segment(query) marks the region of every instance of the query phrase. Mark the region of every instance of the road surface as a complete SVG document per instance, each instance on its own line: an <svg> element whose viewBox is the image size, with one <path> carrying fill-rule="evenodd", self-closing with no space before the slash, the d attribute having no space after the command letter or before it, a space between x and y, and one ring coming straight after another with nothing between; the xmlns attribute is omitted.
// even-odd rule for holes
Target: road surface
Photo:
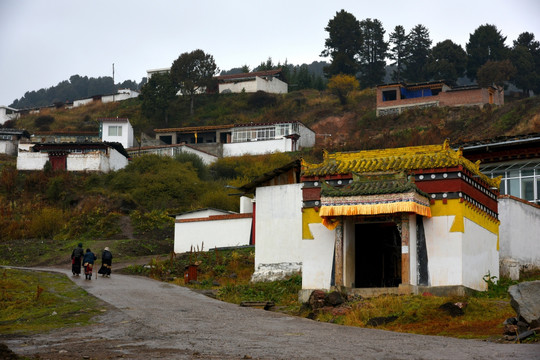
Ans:
<svg viewBox="0 0 540 360"><path fill-rule="evenodd" d="M32 356L39 355L39 359L113 359L117 358L134 359L378 359L540 359L540 344L501 344L482 341L399 333L323 323L258 309L246 308L212 299L189 289L141 277L114 274L109 278L100 278L89 281L71 276L69 269L54 269L64 273L88 292L112 306L94 325L72 329L65 329L30 337L2 340L18 355Z"/></svg>

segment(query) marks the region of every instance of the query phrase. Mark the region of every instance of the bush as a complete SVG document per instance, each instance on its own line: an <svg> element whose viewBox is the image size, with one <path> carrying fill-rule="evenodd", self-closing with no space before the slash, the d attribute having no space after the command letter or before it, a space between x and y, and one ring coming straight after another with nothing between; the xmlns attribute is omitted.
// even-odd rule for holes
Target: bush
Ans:
<svg viewBox="0 0 540 360"><path fill-rule="evenodd" d="M59 232L64 226L66 222L63 211L62 210L50 207L46 207L33 216L30 227L30 237L45 238L51 238Z"/></svg>
<svg viewBox="0 0 540 360"><path fill-rule="evenodd" d="M277 100L275 96L260 90L250 95L247 101L248 105L251 107L258 107L256 108L265 107L269 107L274 106L277 102Z"/></svg>

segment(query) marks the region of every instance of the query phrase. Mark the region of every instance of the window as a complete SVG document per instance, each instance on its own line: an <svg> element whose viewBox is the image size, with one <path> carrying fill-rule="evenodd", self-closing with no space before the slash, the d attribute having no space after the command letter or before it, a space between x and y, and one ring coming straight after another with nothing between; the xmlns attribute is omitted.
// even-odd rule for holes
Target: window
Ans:
<svg viewBox="0 0 540 360"><path fill-rule="evenodd" d="M392 101L397 100L397 91L395 90L388 90L382 92L383 97L383 101Z"/></svg>
<svg viewBox="0 0 540 360"><path fill-rule="evenodd" d="M482 169L482 171L492 178L502 176L500 188L500 194L507 195L511 195L540 205L540 161L536 160L530 162L509 164L509 163L497 165L489 165Z"/></svg>
<svg viewBox="0 0 540 360"><path fill-rule="evenodd" d="M108 129L108 136L122 136L122 126L109 126Z"/></svg>

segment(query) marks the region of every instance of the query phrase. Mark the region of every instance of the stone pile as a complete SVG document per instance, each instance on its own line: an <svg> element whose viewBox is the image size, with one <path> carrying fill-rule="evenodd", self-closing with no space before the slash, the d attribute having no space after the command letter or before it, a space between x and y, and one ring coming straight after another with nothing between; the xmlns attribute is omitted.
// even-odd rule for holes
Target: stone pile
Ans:
<svg viewBox="0 0 540 360"><path fill-rule="evenodd" d="M511 286L508 291L511 298L511 306L516 312L517 316L512 318L507 319L504 323L504 331L505 339L511 341L521 341L540 332L540 280L525 282Z"/></svg>

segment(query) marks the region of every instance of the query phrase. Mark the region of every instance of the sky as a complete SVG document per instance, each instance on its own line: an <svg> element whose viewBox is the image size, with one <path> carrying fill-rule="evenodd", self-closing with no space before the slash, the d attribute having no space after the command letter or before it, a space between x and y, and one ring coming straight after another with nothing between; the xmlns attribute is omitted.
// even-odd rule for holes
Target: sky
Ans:
<svg viewBox="0 0 540 360"><path fill-rule="evenodd" d="M408 33L415 25L422 24L429 30L433 44L449 39L465 48L471 34L481 25L488 24L495 25L507 39L506 43L509 47L520 33L527 31L535 34L536 40L540 40L540 0L429 0L387 0L383 1L365 0L276 0L270 1L248 0L90 0L0 0L0 105L8 105L28 92L51 87L75 75L93 77L112 76L113 66L115 83L131 80L139 83L149 69L167 68L183 53L199 49L213 56L220 71L247 65L252 69L271 57L274 64L285 63L297 65L330 59L320 56L328 34L324 29L332 18L342 9L354 15L359 21L369 18L381 21L386 32L386 41L396 25L402 25Z"/></svg>

